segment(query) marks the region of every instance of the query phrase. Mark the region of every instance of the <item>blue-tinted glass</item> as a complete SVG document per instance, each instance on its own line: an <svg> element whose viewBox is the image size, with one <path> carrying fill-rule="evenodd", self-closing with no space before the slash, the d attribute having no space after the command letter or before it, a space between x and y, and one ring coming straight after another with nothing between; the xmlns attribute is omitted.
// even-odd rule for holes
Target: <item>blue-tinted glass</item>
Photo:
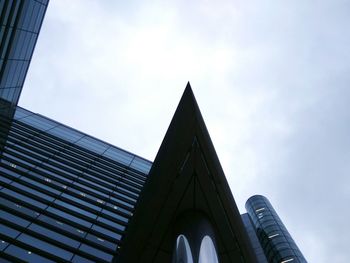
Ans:
<svg viewBox="0 0 350 263"><path fill-rule="evenodd" d="M69 179L56 173L50 171L46 169L44 169L40 167L36 167L36 170L40 171L44 174L49 175L53 177L58 179L58 181L60 180L65 182L66 183L71 184L69 183L73 182L73 179ZM73 176L69 176L70 177L74 178ZM67 176L68 178L68 174Z"/></svg>
<svg viewBox="0 0 350 263"><path fill-rule="evenodd" d="M38 182L23 176L22 176L21 180L24 181L25 181L31 184L39 187L46 190L51 192L52 193L57 195L61 193L61 191L59 191L42 183L40 183ZM48 182L47 182L45 183L50 183Z"/></svg>
<svg viewBox="0 0 350 263"><path fill-rule="evenodd" d="M72 258L73 254L70 252L56 246L49 243L33 237L26 234L22 234L16 239L23 242L36 248L50 253L58 257L62 258L66 260L70 260Z"/></svg>
<svg viewBox="0 0 350 263"><path fill-rule="evenodd" d="M44 15L46 7L43 5L42 4L38 13L38 18L34 27L34 31L37 32L39 31L42 19ZM46 1L41 1L44 2Z"/></svg>
<svg viewBox="0 0 350 263"><path fill-rule="evenodd" d="M88 234L86 238L87 239L95 243L110 249L114 251L118 248L117 244L110 242L102 238L96 236L92 234Z"/></svg>
<svg viewBox="0 0 350 263"><path fill-rule="evenodd" d="M88 253L94 255L94 256L107 261L111 261L113 258L114 257L110 254L104 252L93 247L89 246L83 243L79 249L80 250Z"/></svg>
<svg viewBox="0 0 350 263"><path fill-rule="evenodd" d="M125 230L125 226L122 225L112 221L100 216L101 217L98 217L97 221L100 222L107 224L109 226L120 230L123 231Z"/></svg>
<svg viewBox="0 0 350 263"><path fill-rule="evenodd" d="M83 215L88 217L94 219L98 216L94 214L77 207L77 206L72 205L67 203L60 200L55 200L55 203L64 207L70 210Z"/></svg>
<svg viewBox="0 0 350 263"><path fill-rule="evenodd" d="M26 6L26 11L23 17L23 21L22 28L26 30L31 31L30 24L30 19L33 13L33 11L35 3L34 1L26 1L24 2L29 2L27 8Z"/></svg>
<svg viewBox="0 0 350 263"><path fill-rule="evenodd" d="M116 187L115 186L114 184L107 182L107 181L95 176L96 175L92 175L90 171L88 172L86 172L81 176L87 179L91 179L93 181L97 181L101 184L99 185L106 185L107 189L112 188ZM101 175L100 177L102 177Z"/></svg>
<svg viewBox="0 0 350 263"><path fill-rule="evenodd" d="M132 198L124 194L119 191L114 191L113 194L119 197L121 197L126 199L133 203L137 202L136 201L136 199L134 198Z"/></svg>
<svg viewBox="0 0 350 263"><path fill-rule="evenodd" d="M15 114L14 119L18 120L24 118L33 114L33 113L29 111L19 107L17 107L16 110Z"/></svg>
<svg viewBox="0 0 350 263"><path fill-rule="evenodd" d="M113 217L126 223L128 222L128 219L125 217L120 215L115 212L112 212L107 209L103 209L102 212L102 214L106 214Z"/></svg>
<svg viewBox="0 0 350 263"><path fill-rule="evenodd" d="M1 54L1 58L4 58L7 50L11 34L12 34L13 29L11 28L9 28L8 33L9 34L5 35L5 42L2 43L4 43L3 48L3 53ZM5 73L7 73L8 69L6 66L6 63L4 64L5 68ZM8 8L7 10L9 10Z"/></svg>
<svg viewBox="0 0 350 263"><path fill-rule="evenodd" d="M41 4L37 2L34 2L33 12L31 17L30 18L29 23L29 27L31 31L34 31L35 30L34 25L35 27L35 23L37 19L37 16L40 10Z"/></svg>
<svg viewBox="0 0 350 263"><path fill-rule="evenodd" d="M80 242L77 241L53 231L39 225L33 223L33 224L30 225L29 229L34 231L42 235L46 236L59 242L75 248L76 248L79 246Z"/></svg>
<svg viewBox="0 0 350 263"><path fill-rule="evenodd" d="M21 166L20 165L22 165L22 163L19 165L18 163L13 163L11 159L11 162L8 161L4 159L1 159L0 162L6 165L3 166L10 166L17 169L17 170L24 171L24 172L29 171ZM7 148L6 146L5 148ZM24 163L26 163L25 161ZM2 166L1 164L0 166Z"/></svg>
<svg viewBox="0 0 350 263"><path fill-rule="evenodd" d="M136 156L135 157L132 162L130 166L131 167L139 171L146 173L148 173L152 165L152 163L143 159L140 158Z"/></svg>
<svg viewBox="0 0 350 263"><path fill-rule="evenodd" d="M78 182L74 182L74 186L75 185L79 187L81 187L96 194L106 198L110 198L108 197L110 196L102 192L97 190L85 185L86 184L82 184Z"/></svg>
<svg viewBox="0 0 350 263"><path fill-rule="evenodd" d="M102 155L105 156L122 163L122 164L129 165L134 156L133 155L115 147L111 147Z"/></svg>
<svg viewBox="0 0 350 263"><path fill-rule="evenodd" d="M21 205L17 203L15 203L11 201L4 198L0 197L0 204L7 207L12 210L15 210L20 213L34 218L38 216L40 214L28 208Z"/></svg>
<svg viewBox="0 0 350 263"><path fill-rule="evenodd" d="M33 53L35 45L37 39L37 35L36 34L32 34L31 33L30 38L27 45L28 48L26 50L24 54L24 59L29 60L31 56Z"/></svg>
<svg viewBox="0 0 350 263"><path fill-rule="evenodd" d="M2 220L6 220L10 222L14 223L20 226L25 227L29 225L30 223L30 222L26 220L12 214L4 211L2 210L0 210L0 217Z"/></svg>
<svg viewBox="0 0 350 263"><path fill-rule="evenodd" d="M15 75L19 61L13 60L8 60L5 71L5 81L4 86L8 87L12 87L13 85L13 83L12 83L15 76ZM8 95L8 99L12 96Z"/></svg>
<svg viewBox="0 0 350 263"><path fill-rule="evenodd" d="M95 263L95 261L89 260L85 258L78 255L75 255L72 260L73 263Z"/></svg>
<svg viewBox="0 0 350 263"><path fill-rule="evenodd" d="M2 177L0 174L0 182L7 184L9 184L13 181L12 180L5 178L7 177Z"/></svg>
<svg viewBox="0 0 350 263"><path fill-rule="evenodd" d="M0 251L3 251L9 244L9 243L5 241L0 239ZM1 263L1 259L0 257L0 261Z"/></svg>
<svg viewBox="0 0 350 263"><path fill-rule="evenodd" d="M60 158L57 157L55 158L59 160L52 159L50 159L50 162L54 164L45 163L44 165L51 168L56 172L60 172L64 174L71 176L69 177L77 178L77 175L75 174L79 174L82 173L82 169L84 168L77 169L75 168L71 165L66 164L62 162L59 162ZM62 166L66 168L67 169L63 169L61 168Z"/></svg>
<svg viewBox="0 0 350 263"><path fill-rule="evenodd" d="M93 185L97 187L97 189L100 188L104 189L106 191L111 192L111 191L110 189L103 186L101 186L101 185L91 181L92 180L88 180L82 177L80 177L79 180L80 181L86 182L88 184Z"/></svg>
<svg viewBox="0 0 350 263"><path fill-rule="evenodd" d="M4 167L0 166L0 172L4 172L3 173L12 177L17 178L21 176L21 175L12 170L8 169Z"/></svg>
<svg viewBox="0 0 350 263"><path fill-rule="evenodd" d="M33 189L18 183L14 182L13 184L12 182L12 186L25 191L29 193L34 194L34 195L42 198L47 201L51 201L50 202L54 200L54 198L50 196Z"/></svg>
<svg viewBox="0 0 350 263"><path fill-rule="evenodd" d="M5 188L4 188L0 191L10 196L14 197L31 205L33 205L39 208L43 209L47 207L48 206L44 204L31 198L13 191L9 189Z"/></svg>
<svg viewBox="0 0 350 263"><path fill-rule="evenodd" d="M100 233L101 233L115 239L119 240L121 239L121 235L114 232L106 229L106 228L101 227L97 225L95 225L91 228L93 229Z"/></svg>
<svg viewBox="0 0 350 263"><path fill-rule="evenodd" d="M128 211L128 210L121 207L117 205L109 203L107 203L105 204L113 210L118 211L119 211L127 215L130 215L130 211Z"/></svg>
<svg viewBox="0 0 350 263"><path fill-rule="evenodd" d="M31 262L36 263L40 262L41 263L46 263L55 262L53 261L38 255L37 254L14 245L10 245L5 251L5 253L13 256L16 258L23 260L24 260L31 263Z"/></svg>
<svg viewBox="0 0 350 263"><path fill-rule="evenodd" d="M14 118L15 120L19 120L28 116L32 115L33 113L27 110L20 107L17 107L16 110Z"/></svg>
<svg viewBox="0 0 350 263"><path fill-rule="evenodd" d="M42 116L36 115L32 115L20 120L22 121L21 122L28 124L41 130L45 131L51 129L56 126L58 125L58 124Z"/></svg>
<svg viewBox="0 0 350 263"><path fill-rule="evenodd" d="M85 236L86 233L83 231L66 223L60 221L44 215L41 215L37 218L42 222L44 222L53 226L53 227L58 228L66 232L68 232L76 236L81 238ZM67 219L69 219L68 217Z"/></svg>
<svg viewBox="0 0 350 263"><path fill-rule="evenodd" d="M66 127L62 125L60 125L48 131L48 133L54 135L58 137L66 140L70 142L75 142L81 138L84 135L70 128Z"/></svg>
<svg viewBox="0 0 350 263"><path fill-rule="evenodd" d="M103 142L88 136L86 136L84 137L75 144L79 145L83 147L99 154L102 154L108 147L109 146L105 143L103 143Z"/></svg>
<svg viewBox="0 0 350 263"><path fill-rule="evenodd" d="M12 228L7 226L0 223L1 234L2 234L9 237L13 238L17 237L20 232Z"/></svg>
<svg viewBox="0 0 350 263"><path fill-rule="evenodd" d="M132 197L132 198L135 202L136 200L137 199L139 195L129 190L124 186L126 185L121 186L123 187L119 186L117 187L118 191L122 193L124 192L125 194L125 192Z"/></svg>
<svg viewBox="0 0 350 263"><path fill-rule="evenodd" d="M83 219L81 219L68 213L62 211L52 207L50 207L46 210L53 213L67 220L69 220L76 223L86 227L91 227L92 224L89 222Z"/></svg>
<svg viewBox="0 0 350 263"><path fill-rule="evenodd" d="M135 207L133 205L126 202L120 199L114 198L116 197L111 197L111 200L116 201L114 202L120 203L132 209Z"/></svg>
<svg viewBox="0 0 350 263"><path fill-rule="evenodd" d="M64 197L68 199L78 203L82 205L84 205L95 210L97 211L95 212L99 212L101 209L101 207L96 206L90 203L83 200L82 201L83 195L82 198L78 198L74 197L71 195L64 193L66 194L62 194L62 197Z"/></svg>

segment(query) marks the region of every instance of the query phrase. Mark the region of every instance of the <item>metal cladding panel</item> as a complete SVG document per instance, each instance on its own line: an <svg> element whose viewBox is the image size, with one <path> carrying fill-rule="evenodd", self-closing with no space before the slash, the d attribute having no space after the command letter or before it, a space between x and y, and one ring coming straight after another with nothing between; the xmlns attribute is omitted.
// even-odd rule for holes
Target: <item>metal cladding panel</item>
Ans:
<svg viewBox="0 0 350 263"><path fill-rule="evenodd" d="M158 152L136 207L136 211L130 222L124 245L117 259L121 262L156 262L160 259L171 262L173 250L175 243L177 226L185 214L201 214L210 225L215 233L216 249L218 253L220 262L256 262L238 210L206 128L193 94L190 85L188 84ZM195 260L198 255L194 255Z"/></svg>

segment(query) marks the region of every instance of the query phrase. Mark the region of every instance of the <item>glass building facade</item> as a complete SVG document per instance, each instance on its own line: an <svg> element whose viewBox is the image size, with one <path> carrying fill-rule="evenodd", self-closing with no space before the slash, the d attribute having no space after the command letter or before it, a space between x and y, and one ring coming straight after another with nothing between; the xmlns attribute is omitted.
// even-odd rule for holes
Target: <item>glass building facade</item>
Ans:
<svg viewBox="0 0 350 263"><path fill-rule="evenodd" d="M1 25L0 34L0 98L3 102L0 106L3 106L4 100L12 105L17 105L29 65L38 36L46 10L48 4L48 0L0 0L0 21Z"/></svg>
<svg viewBox="0 0 350 263"><path fill-rule="evenodd" d="M0 165L0 230L0 242L1 257L11 261L44 262L57 262L61 261L82 262L111 262L122 245L122 241L129 219L133 215L134 207L151 166L151 162L44 117L17 106L13 120L8 120L7 131L2 129L1 137L7 137L2 149Z"/></svg>
<svg viewBox="0 0 350 263"><path fill-rule="evenodd" d="M268 263L268 262L265 255L264 250L263 250L256 233L256 230L248 214L246 213L244 214L242 214L241 217L248 235L249 239L250 242L253 248L257 261L257 263Z"/></svg>
<svg viewBox="0 0 350 263"><path fill-rule="evenodd" d="M268 261L272 263L285 263L289 262L296 263L303 263L307 262L287 230L269 201L266 197L259 195L255 195L248 199L246 203L246 208L250 219L255 229L258 238Z"/></svg>

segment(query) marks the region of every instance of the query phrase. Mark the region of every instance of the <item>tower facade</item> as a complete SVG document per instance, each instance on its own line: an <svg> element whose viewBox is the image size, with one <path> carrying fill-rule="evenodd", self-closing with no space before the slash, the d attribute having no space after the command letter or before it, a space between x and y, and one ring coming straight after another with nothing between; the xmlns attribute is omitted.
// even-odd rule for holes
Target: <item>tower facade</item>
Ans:
<svg viewBox="0 0 350 263"><path fill-rule="evenodd" d="M266 256L268 262L284 263L291 262L305 263L306 261L304 257L297 246L286 228L276 212L267 198L261 195L255 195L250 197L246 203L246 209L256 231L257 236Z"/></svg>
<svg viewBox="0 0 350 263"><path fill-rule="evenodd" d="M48 4L48 0L2 0L0 3L0 22L1 26L0 33L0 99L3 103L6 102L12 105L17 105L26 75L42 23ZM4 111L4 107L0 104L2 111Z"/></svg>

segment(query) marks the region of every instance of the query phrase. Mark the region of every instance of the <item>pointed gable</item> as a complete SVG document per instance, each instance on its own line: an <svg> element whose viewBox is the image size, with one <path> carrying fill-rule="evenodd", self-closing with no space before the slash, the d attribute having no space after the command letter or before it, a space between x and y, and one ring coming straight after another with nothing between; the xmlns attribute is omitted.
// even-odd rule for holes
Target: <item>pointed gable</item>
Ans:
<svg viewBox="0 0 350 263"><path fill-rule="evenodd" d="M255 262L251 248L238 210L207 130L189 83L188 83L158 152L136 207L134 215L129 224L125 238L121 247L119 261L124 262L171 262L173 250L176 238L174 229L181 214L192 212L196 212L204 214L214 228L219 262Z"/></svg>

